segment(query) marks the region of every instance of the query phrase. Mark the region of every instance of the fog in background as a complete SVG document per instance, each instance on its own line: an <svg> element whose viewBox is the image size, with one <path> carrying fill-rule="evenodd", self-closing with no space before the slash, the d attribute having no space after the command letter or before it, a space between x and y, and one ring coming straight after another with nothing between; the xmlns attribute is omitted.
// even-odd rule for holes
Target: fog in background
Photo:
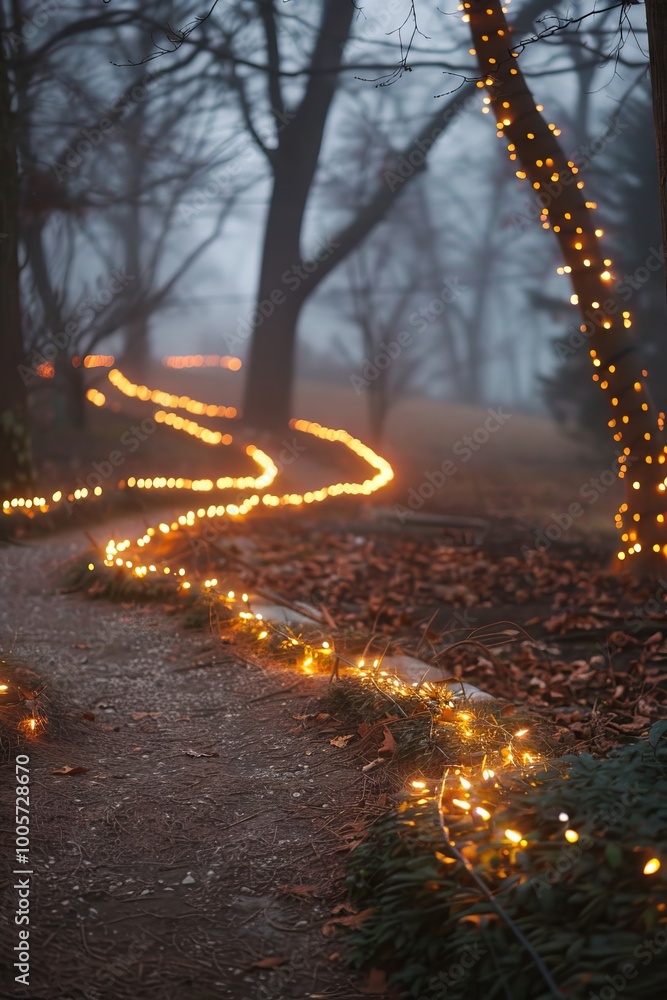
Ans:
<svg viewBox="0 0 667 1000"><path fill-rule="evenodd" d="M33 63L24 113L30 124L22 154L27 169L26 202L33 212L57 305L49 316L48 299L26 272L26 292L35 301L28 336L36 346L46 327L62 320L105 283L113 268L138 269L143 286L133 314L96 318L89 348L121 354L141 326L147 327L150 355L212 353L247 355L249 342L236 334L253 313L271 177L253 131L271 148L280 122L271 115L266 75L255 67L268 59L254 2L219 2L200 25L187 3L136 4L144 23L124 23L118 7L118 22L94 38L68 38L67 29L85 10L57 4L22 4L25 16L13 43L18 54L38 53L45 35L63 32L62 44L49 54L49 68ZM542 230L528 183L519 179L483 103L484 89L477 89L382 220L356 250L323 281L299 317L298 378L330 381L352 389L377 351L407 330L412 338L393 368L385 406L412 394L539 413L546 408L542 377L559 369L553 342L578 320L566 278L555 273L560 261L553 233ZM512 1L508 16L516 18L529 7L535 13L521 58L536 98L562 133L560 140L578 166L613 246L615 226L625 234L614 255L616 279L639 266L660 242L643 9L632 9L620 26L618 9L559 32L556 14L583 14L586 5ZM414 9L402 0L370 0L357 9L343 62L356 68L341 71L306 212L304 251L313 251L330 239L379 183L391 185L397 171L414 168L395 162L396 154L442 102L478 75L456 4L437 5L419 0ZM307 64L322 4L295 0L278 8L278 37L285 74ZM646 353L662 306L662 276L657 272L632 303L639 324L646 330ZM86 155L75 154L84 129L96 129L104 117L113 125ZM300 96L306 81L299 75L282 80L287 102ZM655 356L651 376L665 382L663 360ZM141 99L131 99L132 86L143 79ZM223 48L239 57L234 65L218 55Z"/></svg>

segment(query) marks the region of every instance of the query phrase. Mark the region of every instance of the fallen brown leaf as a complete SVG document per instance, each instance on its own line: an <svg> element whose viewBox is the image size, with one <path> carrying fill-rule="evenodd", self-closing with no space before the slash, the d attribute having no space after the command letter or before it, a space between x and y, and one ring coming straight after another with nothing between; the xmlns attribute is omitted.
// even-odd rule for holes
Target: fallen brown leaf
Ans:
<svg viewBox="0 0 667 1000"><path fill-rule="evenodd" d="M343 902L334 906L330 911L332 916L336 916L342 913L351 914L355 914L359 911L347 903Z"/></svg>
<svg viewBox="0 0 667 1000"><path fill-rule="evenodd" d="M371 995L385 995L387 988L387 982L385 972L376 968L371 968L367 985L363 990L364 993Z"/></svg>
<svg viewBox="0 0 667 1000"><path fill-rule="evenodd" d="M55 775L75 775L88 772L89 768L82 766L77 766L73 767L65 766L64 768L52 771L51 773Z"/></svg>
<svg viewBox="0 0 667 1000"><path fill-rule="evenodd" d="M383 730L384 735L384 739L378 751L378 755L389 755L393 753L396 747L396 744L393 736L389 729L385 727Z"/></svg>
<svg viewBox="0 0 667 1000"><path fill-rule="evenodd" d="M644 640L644 645L646 646L655 644L659 642L662 642L664 637L662 632L657 631Z"/></svg>
<svg viewBox="0 0 667 1000"><path fill-rule="evenodd" d="M326 922L322 928L322 932L324 936L329 936L335 932L339 927L359 927L373 911L370 907L358 913L347 916L336 917Z"/></svg>
<svg viewBox="0 0 667 1000"><path fill-rule="evenodd" d="M281 957L267 957L254 962L249 968L255 968L262 969L278 967L287 963L288 959Z"/></svg>
<svg viewBox="0 0 667 1000"><path fill-rule="evenodd" d="M299 898L311 899L316 892L318 892L318 885L283 885L278 887L279 892Z"/></svg>
<svg viewBox="0 0 667 1000"><path fill-rule="evenodd" d="M351 739L352 740L356 734L349 734L344 736L339 736L329 741L331 745L340 748L345 748Z"/></svg>

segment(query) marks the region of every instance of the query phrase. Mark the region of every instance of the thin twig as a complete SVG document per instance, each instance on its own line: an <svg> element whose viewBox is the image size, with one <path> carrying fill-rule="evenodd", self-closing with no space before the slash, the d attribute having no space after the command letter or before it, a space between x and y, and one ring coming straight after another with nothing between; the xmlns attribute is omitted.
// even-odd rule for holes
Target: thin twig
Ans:
<svg viewBox="0 0 667 1000"><path fill-rule="evenodd" d="M296 682L286 687L272 691L249 700L246 704L254 704L264 700L290 691L299 686L305 678L301 677Z"/></svg>

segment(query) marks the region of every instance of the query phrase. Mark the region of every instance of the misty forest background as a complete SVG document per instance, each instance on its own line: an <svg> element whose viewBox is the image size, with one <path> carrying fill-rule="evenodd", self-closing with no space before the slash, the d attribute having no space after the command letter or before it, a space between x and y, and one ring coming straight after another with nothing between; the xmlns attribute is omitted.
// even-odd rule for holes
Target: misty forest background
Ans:
<svg viewBox="0 0 667 1000"><path fill-rule="evenodd" d="M6 399L27 394L33 420L81 429L87 418L84 393L92 378L73 360L95 351L121 357L135 375L166 354L214 353L240 356L246 374L253 344L256 384L270 392L274 382L336 386L338 405L358 411L374 443L393 439L392 413L404 401L430 400L553 416L580 446L612 454L604 405L590 379L587 353L567 348L567 336L579 323L552 233L542 231L532 191L520 180L485 115L465 25L449 11L394 0L333 13L326 5L219 3L200 21L188 3L97 4L82 11L53 1L36 5L17 0L0 5L5 46L0 83L6 176L14 174L20 213L12 213L9 183L3 229L16 234L20 304L6 287L2 374ZM657 183L644 13L618 4L592 19L586 3L515 2L508 12L525 44L520 60L533 91L562 131L561 142L595 196L613 254L618 294L629 299L659 409L667 402L665 314ZM255 309L276 286L288 301L267 317ZM269 347L281 338L280 323L299 329L294 351L288 334L278 359ZM432 135L423 157L407 160L417 135ZM384 365L383 354L403 333L399 360ZM248 414L251 426L271 420L259 410ZM343 61L346 68L325 75L320 69ZM311 255L312 270L297 269Z"/></svg>
<svg viewBox="0 0 667 1000"><path fill-rule="evenodd" d="M0 764L31 763L31 827L14 825L15 781L0 782L0 835L34 871L30 938L0 934L0 970L31 961L30 996L118 1000L386 996L426 1000L586 998L625 994L639 1000L663 997L667 901L666 596L667 333L663 244L667 237L667 0L603 0L257 0L0 0Z"/></svg>

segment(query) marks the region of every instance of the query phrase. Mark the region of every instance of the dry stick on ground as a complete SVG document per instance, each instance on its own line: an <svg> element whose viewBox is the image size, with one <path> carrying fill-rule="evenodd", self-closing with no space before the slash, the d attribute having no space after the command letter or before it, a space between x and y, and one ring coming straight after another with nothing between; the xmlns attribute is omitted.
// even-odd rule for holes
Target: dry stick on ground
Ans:
<svg viewBox="0 0 667 1000"><path fill-rule="evenodd" d="M301 685L305 679L305 677L300 677L298 681L288 686L275 690L271 691L249 700L246 704L253 704L285 693Z"/></svg>
<svg viewBox="0 0 667 1000"><path fill-rule="evenodd" d="M484 654L490 658L493 663L498 669L501 676L507 678L508 674L508 667L493 654L490 649L477 640L471 639L466 639L452 644L442 651L434 656L435 661L458 647L467 646L473 646L483 651Z"/></svg>
<svg viewBox="0 0 667 1000"><path fill-rule="evenodd" d="M428 634L429 629L431 625L435 619L438 613L439 609L436 609L431 616L427 623L423 626L423 630L418 642L415 652L415 657L419 657L419 655L422 645L426 639Z"/></svg>
<svg viewBox="0 0 667 1000"><path fill-rule="evenodd" d="M508 138L510 158L521 165L516 176L530 181L542 207L542 226L554 230L573 289L572 303L579 306L583 323L568 345L568 354L580 349L588 350L592 360L594 381L604 390L611 404L609 427L624 456L618 473L626 479L626 499L617 516L617 527L623 530L622 558L638 572L657 575L664 570L667 547L667 522L664 511L665 448L661 422L652 406L646 376L635 343L628 333L630 315L614 291L611 263L601 246L602 229L596 228L592 210L598 207L583 194L584 182L576 176L579 169L568 159L557 139L558 129L545 120L528 87L519 65L501 0L466 0L464 7L483 79L479 84L486 87L499 136Z"/></svg>

